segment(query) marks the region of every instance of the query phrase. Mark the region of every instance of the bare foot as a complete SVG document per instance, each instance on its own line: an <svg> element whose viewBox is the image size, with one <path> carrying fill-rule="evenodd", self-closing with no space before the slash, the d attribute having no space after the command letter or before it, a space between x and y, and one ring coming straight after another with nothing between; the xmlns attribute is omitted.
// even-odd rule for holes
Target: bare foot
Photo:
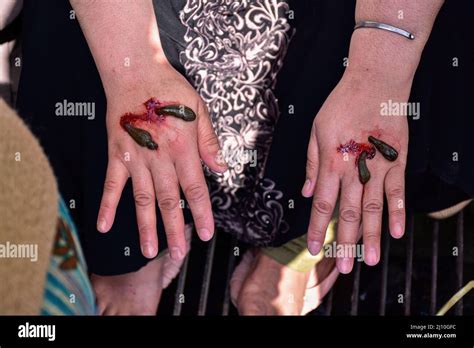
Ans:
<svg viewBox="0 0 474 348"><path fill-rule="evenodd" d="M151 261L145 266L136 272L128 273L122 275L112 276L101 276L93 274L91 278L92 284L96 294L99 310L101 315L154 315L156 314L162 291L162 282L161 271L164 257Z"/></svg>
<svg viewBox="0 0 474 348"><path fill-rule="evenodd" d="M242 270L246 267L237 268L231 283L231 293L236 301L240 315L303 315L316 308L333 285L338 275L335 265L334 259L324 259L320 262L310 271L306 273L295 271L288 267L279 263L258 250L254 255L247 254L243 261L248 263L247 271Z"/></svg>

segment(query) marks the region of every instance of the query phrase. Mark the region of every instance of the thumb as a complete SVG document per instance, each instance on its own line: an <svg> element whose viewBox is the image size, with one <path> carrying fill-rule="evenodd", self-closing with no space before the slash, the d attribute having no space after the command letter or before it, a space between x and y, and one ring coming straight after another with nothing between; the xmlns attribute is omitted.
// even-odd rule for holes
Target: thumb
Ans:
<svg viewBox="0 0 474 348"><path fill-rule="evenodd" d="M224 160L219 144L218 139L214 131L207 108L202 101L198 107L198 131L197 137L200 156L204 163L212 170L216 172L225 172L228 168Z"/></svg>
<svg viewBox="0 0 474 348"><path fill-rule="evenodd" d="M313 125L311 132L310 141L308 147L307 155L306 172L306 179L304 185L302 189L302 195L305 197L311 197L313 194L315 189L315 185L317 178L318 167L319 163L318 158L318 144L317 142L315 125Z"/></svg>

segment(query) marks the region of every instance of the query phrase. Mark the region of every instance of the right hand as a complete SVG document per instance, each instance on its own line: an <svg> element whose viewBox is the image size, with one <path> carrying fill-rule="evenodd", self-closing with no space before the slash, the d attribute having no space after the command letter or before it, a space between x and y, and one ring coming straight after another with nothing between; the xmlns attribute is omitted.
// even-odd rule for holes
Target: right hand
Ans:
<svg viewBox="0 0 474 348"><path fill-rule="evenodd" d="M176 260L182 259L185 255L184 217L180 205L180 185L191 209L195 225L200 238L205 241L212 238L214 231L214 224L209 194L200 159L213 171L222 172L228 169L219 157L219 145L210 120L206 106L194 89L168 62L156 62L143 68L137 69L132 80L115 83L117 87L106 89L107 99L108 165L104 189L97 222L97 229L104 233L109 231L113 224L117 206L126 181L131 177L135 202L139 235L142 253L145 257L152 258L158 254L157 226L155 204L156 197L164 225L171 257ZM140 114L145 110L143 103L152 97L164 102L177 102L186 105L196 113L197 119L189 123L174 117L167 117L161 125L141 123L139 127L148 131L158 145L158 150L154 151L138 145L120 125L120 117L128 112Z"/></svg>

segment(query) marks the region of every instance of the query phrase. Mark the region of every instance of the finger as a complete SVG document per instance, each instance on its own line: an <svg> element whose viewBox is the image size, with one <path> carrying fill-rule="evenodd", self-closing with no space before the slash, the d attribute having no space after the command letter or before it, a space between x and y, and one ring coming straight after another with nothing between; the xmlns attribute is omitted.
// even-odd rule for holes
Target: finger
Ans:
<svg viewBox="0 0 474 348"><path fill-rule="evenodd" d="M315 126L314 124L311 132L310 141L308 147L307 155L306 172L306 177L304 185L302 189L302 195L305 197L310 197L313 195L316 181L317 180L318 164L318 146L316 136Z"/></svg>
<svg viewBox="0 0 474 348"><path fill-rule="evenodd" d="M337 239L337 244L344 247L344 251L356 250L354 246L357 244L359 229L361 221L361 203L364 187L359 181L356 171L352 171L353 175L347 175L343 177L342 182L339 213ZM349 252L346 255L345 251L343 257L338 257L336 262L338 270L344 274L350 273L353 267L353 263L355 255Z"/></svg>
<svg viewBox="0 0 474 348"><path fill-rule="evenodd" d="M388 204L389 220L389 228L391 235L395 238L400 238L403 236L405 229L406 214L405 207L405 175L403 167L399 166L392 167L388 172L385 178L385 190Z"/></svg>
<svg viewBox="0 0 474 348"><path fill-rule="evenodd" d="M308 231L308 248L311 254L315 255L321 250L324 240L327 228L331 218L337 198L339 187L339 177L332 172L324 164L320 169L318 176L318 181L313 199L311 215Z"/></svg>
<svg viewBox="0 0 474 348"><path fill-rule="evenodd" d="M142 166L138 169L132 171L132 177L133 191L135 203L138 228L140 237L140 242L142 253L146 258L154 258L158 252L158 243L156 225L155 194L154 193L153 181L149 170L144 166Z"/></svg>
<svg viewBox="0 0 474 348"><path fill-rule="evenodd" d="M197 151L190 150L182 155L176 163L176 173L177 171L179 181L191 210L196 228L199 236L202 240L206 241L212 238L214 231L214 222L208 188L203 173L202 166L198 157Z"/></svg>
<svg viewBox="0 0 474 348"><path fill-rule="evenodd" d="M109 160L103 190L97 221L97 230L103 233L108 232L112 226L114 221L117 207L124 187L129 175L128 171L123 164L119 161L111 159L113 160Z"/></svg>
<svg viewBox="0 0 474 348"><path fill-rule="evenodd" d="M362 206L363 216L363 238L365 261L366 265L376 265L380 259L380 247L382 223L383 203L383 190L384 180L382 176L374 175L365 186Z"/></svg>
<svg viewBox="0 0 474 348"><path fill-rule="evenodd" d="M219 145L218 139L213 128L206 106L202 103L200 103L198 114L198 133L197 131L199 153L202 160L212 170L218 172L223 172L227 170L227 166Z"/></svg>
<svg viewBox="0 0 474 348"><path fill-rule="evenodd" d="M152 174L158 206L160 210L164 225L168 243L168 248L172 259L176 261L183 259L186 251L186 247L183 212L180 206L180 196L179 185L175 169L171 161L161 161L153 166Z"/></svg>

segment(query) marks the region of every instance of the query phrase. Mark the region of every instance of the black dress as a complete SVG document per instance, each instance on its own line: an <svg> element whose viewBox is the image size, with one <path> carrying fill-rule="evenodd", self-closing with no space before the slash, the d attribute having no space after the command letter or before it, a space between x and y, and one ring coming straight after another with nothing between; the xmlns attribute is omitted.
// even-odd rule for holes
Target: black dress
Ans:
<svg viewBox="0 0 474 348"><path fill-rule="evenodd" d="M235 235L241 240L257 246L277 245L306 233L312 201L301 197L300 190L304 181L306 154L311 126L315 115L342 75L353 27L355 2L342 0L248 1L159 0L154 2L163 48L172 65L193 84L208 106L213 123L231 169L223 175L207 173L217 228ZM32 127L50 157L66 202L76 203L73 213L83 235L86 256L91 271L98 274L119 274L136 270L148 262L140 253L131 184L127 185L120 202L114 227L107 235L98 234L95 226L107 161L105 118L105 97L98 73L77 21L69 18L70 7L67 1L25 1L23 40L23 64L18 103L20 113ZM473 122L468 112L469 81L473 80L472 68L465 62L474 60L466 41L468 26L458 18L468 16L461 2L447 1L439 16L416 76L411 98L422 103L423 117L410 123L410 144L407 174L407 208L428 211L442 208L474 194L472 155L469 139ZM54 105L62 100L95 103L95 120L55 116ZM166 246L161 219L157 219L161 249ZM449 65L453 55L458 57L460 64L456 69ZM456 151L460 160L455 163L446 155Z"/></svg>

